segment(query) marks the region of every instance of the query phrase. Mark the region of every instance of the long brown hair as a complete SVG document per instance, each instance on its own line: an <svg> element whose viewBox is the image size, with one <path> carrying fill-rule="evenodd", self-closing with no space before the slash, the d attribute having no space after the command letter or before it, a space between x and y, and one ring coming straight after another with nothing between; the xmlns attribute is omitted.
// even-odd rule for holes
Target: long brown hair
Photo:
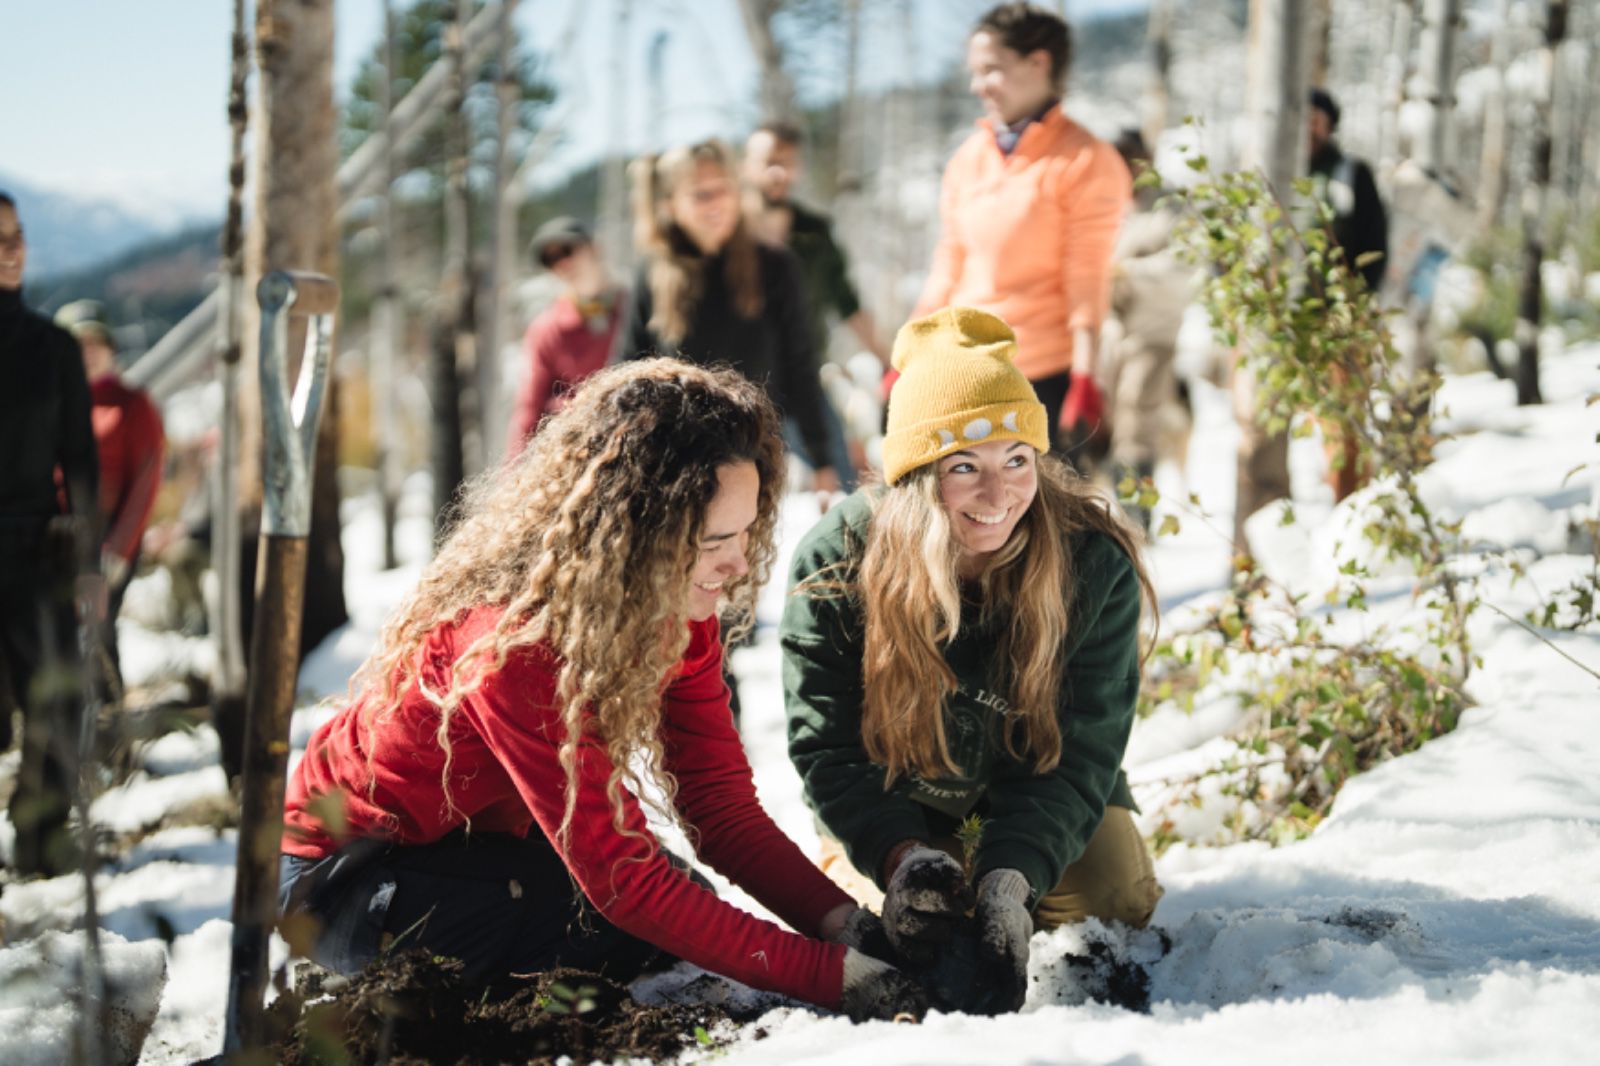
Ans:
<svg viewBox="0 0 1600 1066"><path fill-rule="evenodd" d="M889 784L908 772L931 779L961 772L950 753L943 712L958 683L942 652L960 633L962 597L957 571L959 548L941 500L936 464L927 463L878 495L855 589L865 617L863 740L867 755L887 768ZM1005 619L992 662L996 687L1004 687L1013 711L1007 718L1002 738L1006 751L1017 760L1031 759L1035 773L1047 772L1059 764L1063 752L1058 710L1062 671L1059 651L1073 621L1076 573L1068 538L1083 530L1108 535L1133 564L1145 602L1154 613L1156 599L1141 559L1137 537L1112 504L1055 458L1042 454L1037 461L1037 496L1005 545L994 555L979 578L983 624L997 615Z"/></svg>
<svg viewBox="0 0 1600 1066"><path fill-rule="evenodd" d="M419 674L420 650L431 630L482 604L504 607L496 626L456 658L448 692L421 691L440 711L435 737L446 757L442 774L446 803L450 805L451 718L460 703L519 648L542 643L560 659L555 699L566 732L558 753L568 781L561 835L567 833L574 809L579 742L588 734L602 742L614 767L607 788L616 830L624 831L624 787L645 800L644 777L661 788L668 817L676 784L663 767L659 730L663 687L689 642L686 605L706 511L719 487L718 467L749 460L759 474L758 517L748 532L749 573L724 585L734 629L748 629L757 591L770 574L785 463L779 417L763 391L732 371L704 369L671 359L649 359L601 370L579 387L563 410L545 422L521 455L471 483L459 508L459 519L414 591L385 627L379 645L352 683L369 694L364 704L367 725L395 710Z"/></svg>
<svg viewBox="0 0 1600 1066"><path fill-rule="evenodd" d="M632 167L636 248L647 260L647 281L653 302L649 328L666 342L677 346L684 338L704 292L707 258L672 218L670 199L682 182L693 179L696 169L705 162L720 167L734 185L733 196L736 205L743 203L738 188L739 176L732 151L721 140L711 139L636 160ZM760 315L764 307L757 243L741 210L739 221L722 252L724 275L738 315L751 319Z"/></svg>

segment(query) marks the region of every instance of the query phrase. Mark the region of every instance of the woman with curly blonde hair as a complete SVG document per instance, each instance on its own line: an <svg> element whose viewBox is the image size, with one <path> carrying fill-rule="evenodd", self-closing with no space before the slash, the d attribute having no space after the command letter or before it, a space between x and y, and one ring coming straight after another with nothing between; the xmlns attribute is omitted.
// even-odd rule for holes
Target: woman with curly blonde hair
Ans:
<svg viewBox="0 0 1600 1066"><path fill-rule="evenodd" d="M877 922L803 858L758 805L722 678L717 609L747 625L756 590L770 570L784 461L777 414L760 390L736 375L661 358L609 369L589 378L516 459L480 479L467 494L452 532L353 683L356 698L314 734L287 790L282 906L320 920L314 957L341 972L358 968L379 954L387 937L464 961L467 979L480 982L561 965L595 969L625 981L662 957L676 956L744 982L865 1017L921 1008L920 991L894 968L855 950ZM703 861L743 887L801 936L721 903L658 846L640 807L652 799L658 812L682 825Z"/></svg>
<svg viewBox="0 0 1600 1066"><path fill-rule="evenodd" d="M1154 603L1137 541L1114 507L1050 454L1046 411L1013 361L1017 341L1007 323L981 310L948 307L902 328L892 358L901 375L890 397L884 455L886 487L862 490L828 512L797 548L782 629L790 754L824 830L824 868L863 900L882 900L885 932L903 958L922 965L944 965L961 942L953 936L976 906L977 955L967 979L946 986L973 990L949 1006L997 1013L1022 1006L1031 932L1092 916L1143 926L1161 894L1148 853L1131 819L1133 801L1121 769L1140 681L1139 624L1142 603ZM957 833L975 815L980 836L971 852Z"/></svg>

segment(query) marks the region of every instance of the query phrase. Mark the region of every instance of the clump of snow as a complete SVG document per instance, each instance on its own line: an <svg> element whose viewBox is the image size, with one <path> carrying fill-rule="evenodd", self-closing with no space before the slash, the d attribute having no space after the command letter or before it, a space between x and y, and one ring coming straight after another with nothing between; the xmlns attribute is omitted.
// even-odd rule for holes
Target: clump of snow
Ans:
<svg viewBox="0 0 1600 1066"><path fill-rule="evenodd" d="M50 1066L73 1059L80 998L83 994L84 934L52 932L24 943L0 948L0 1060L15 1066ZM102 1035L114 1063L136 1063L156 1017L167 981L167 956L159 941L130 942L113 933L101 932L100 946L105 978L107 1028Z"/></svg>

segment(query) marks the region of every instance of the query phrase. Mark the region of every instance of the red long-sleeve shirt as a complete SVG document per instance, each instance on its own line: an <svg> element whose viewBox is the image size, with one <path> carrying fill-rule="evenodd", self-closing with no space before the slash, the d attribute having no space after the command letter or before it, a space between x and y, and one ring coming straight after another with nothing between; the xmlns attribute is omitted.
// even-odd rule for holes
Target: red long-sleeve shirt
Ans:
<svg viewBox="0 0 1600 1066"><path fill-rule="evenodd" d="M584 895L614 926L696 964L750 985L836 1008L841 990L844 947L791 933L729 905L695 884L649 845L646 821L634 797L625 796L624 824L644 840L616 832L605 788L613 767L602 745L587 736L579 749L576 805L567 841L558 839L567 782L557 754L565 733L553 695L561 660L544 647L521 649L461 702L451 721L450 803L440 782L445 756L437 741L438 711L414 682L395 711L379 717L367 743L358 700L315 732L288 786L284 852L319 859L338 845L313 811L317 797L342 791L346 831L351 836L381 836L416 845L439 839L469 819L474 832L543 833L555 846ZM851 899L815 868L758 805L749 765L730 715L716 620L691 626L691 642L664 696L662 723L666 767L678 778L677 810L695 833L698 857L755 897L796 930L815 935L824 914ZM422 682L434 692L448 691L458 654L495 625L501 610L485 606L433 631L421 652Z"/></svg>
<svg viewBox="0 0 1600 1066"><path fill-rule="evenodd" d="M103 547L125 561L131 560L150 518L161 479L164 450L164 434L161 416L147 393L126 384L113 373L99 376L91 383L92 425L99 455L99 503L104 531Z"/></svg>
<svg viewBox="0 0 1600 1066"><path fill-rule="evenodd" d="M614 347L622 316L623 300L617 296L602 318L589 319L578 307L570 293L561 296L528 326L523 344L529 372L517 392L507 444L507 457L518 455L545 415L560 411L569 393L588 376L604 367Z"/></svg>

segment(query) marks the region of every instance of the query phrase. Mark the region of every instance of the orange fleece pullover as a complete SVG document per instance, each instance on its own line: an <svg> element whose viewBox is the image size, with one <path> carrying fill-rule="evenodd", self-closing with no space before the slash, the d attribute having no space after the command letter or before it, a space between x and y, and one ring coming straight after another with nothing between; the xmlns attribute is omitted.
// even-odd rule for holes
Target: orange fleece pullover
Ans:
<svg viewBox="0 0 1600 1066"><path fill-rule="evenodd" d="M986 120L960 147L945 168L941 190L941 237L914 318L949 305L973 306L997 315L1013 327L1018 341L1017 367L1032 381L1070 370L1073 329L1098 330L1108 306L1112 256L1121 220L1132 195L1129 172L1114 148L1087 132L1056 106L1026 128L1011 155L1002 153Z"/></svg>

